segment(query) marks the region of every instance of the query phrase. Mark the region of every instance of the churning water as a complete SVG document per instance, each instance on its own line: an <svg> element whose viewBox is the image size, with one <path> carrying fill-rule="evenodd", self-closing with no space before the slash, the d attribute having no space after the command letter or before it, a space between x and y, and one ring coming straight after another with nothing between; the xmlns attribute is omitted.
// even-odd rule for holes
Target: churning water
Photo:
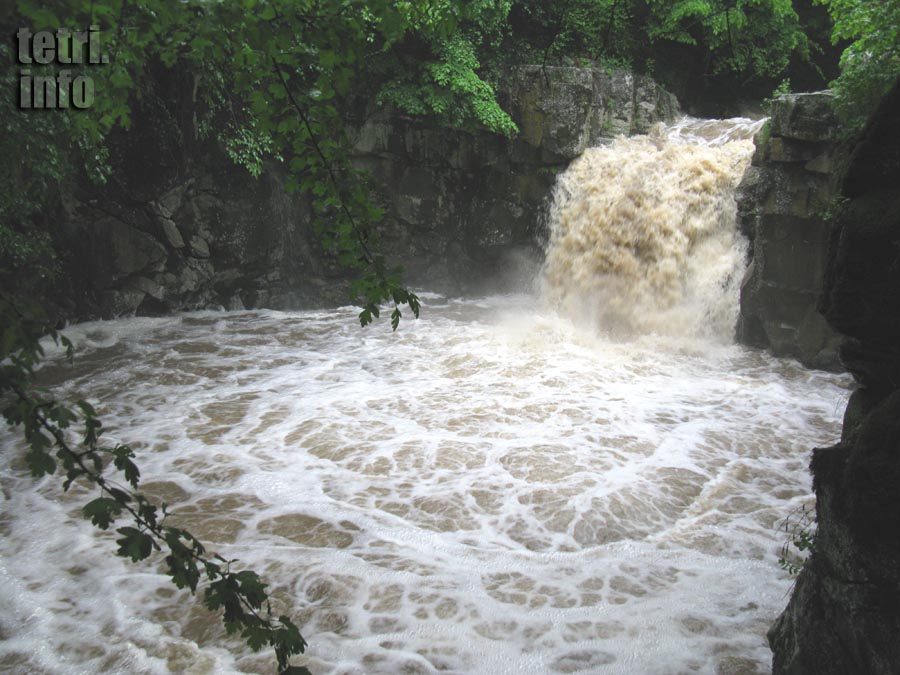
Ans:
<svg viewBox="0 0 900 675"><path fill-rule="evenodd" d="M252 566L272 584L276 612L293 614L310 643L307 664L313 673L651 674L767 672L770 657L763 634L786 601L792 580L777 567L781 519L809 500L808 449L835 440L849 381L730 344L714 326L721 315L693 292L692 247L730 257L732 249L709 240L740 244L719 215L711 231L683 235L693 242L638 243L660 252L636 257L639 265L666 265L662 251L672 249L674 272L642 286L640 273L622 288L640 287L635 304L665 283L671 292L663 303L640 308L661 317L646 325L626 305L613 316L596 304L586 325L570 299L597 289L587 272L553 273L561 252L549 250L546 295L550 306L530 294L454 301L426 294L422 320L405 322L393 335L384 324L360 330L353 307L330 311L206 313L81 324L67 331L80 348L74 370L51 364L43 373L63 398L86 396L98 406L110 441L130 442L137 451L147 493L169 503L175 519L224 555ZM97 533L77 513L89 494L77 488L62 496L58 479L33 480L25 473L13 434L3 435L0 564L0 670L12 673L272 673L273 658L249 653L187 595L173 590L159 563L135 565L112 557L114 534ZM733 293L734 270L704 262L721 294ZM674 142L659 135L642 142L665 154ZM708 322L677 321L701 307ZM719 212L717 200L686 213ZM701 153L697 159L717 173L718 162Z"/></svg>
<svg viewBox="0 0 900 675"><path fill-rule="evenodd" d="M558 180L552 213L551 238L543 276L544 295L555 301L563 312L610 336L652 333L731 340L737 316L739 285L746 257L746 241L737 233L734 193L753 152L752 131L760 125L744 119L724 121L686 120L668 130L658 127L652 135L616 139L611 146L588 149Z"/></svg>

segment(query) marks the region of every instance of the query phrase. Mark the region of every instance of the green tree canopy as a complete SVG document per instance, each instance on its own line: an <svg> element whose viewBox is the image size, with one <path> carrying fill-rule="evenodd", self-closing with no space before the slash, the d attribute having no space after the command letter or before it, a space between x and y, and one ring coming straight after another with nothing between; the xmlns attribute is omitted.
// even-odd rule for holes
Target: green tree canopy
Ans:
<svg viewBox="0 0 900 675"><path fill-rule="evenodd" d="M900 0L819 0L821 4L826 5L834 21L832 39L836 45L844 40L848 43L841 56L841 74L833 84L836 93L838 110L851 132L860 130L881 98L900 76Z"/></svg>
<svg viewBox="0 0 900 675"><path fill-rule="evenodd" d="M702 46L709 54L715 72L729 71L760 76L776 76L784 73L793 55L798 54L803 58L809 59L809 42L791 0L650 0L652 21L647 32L652 39L662 38L690 45Z"/></svg>
<svg viewBox="0 0 900 675"><path fill-rule="evenodd" d="M653 62L658 51L667 44L677 44L700 57L708 75L730 74L748 78L782 78L792 59L809 60L813 46L792 0L567 0L560 2L545 0L520 0L513 5L511 14L519 36L547 57L554 55L582 56L640 67ZM680 65L688 69L695 67L690 61Z"/></svg>

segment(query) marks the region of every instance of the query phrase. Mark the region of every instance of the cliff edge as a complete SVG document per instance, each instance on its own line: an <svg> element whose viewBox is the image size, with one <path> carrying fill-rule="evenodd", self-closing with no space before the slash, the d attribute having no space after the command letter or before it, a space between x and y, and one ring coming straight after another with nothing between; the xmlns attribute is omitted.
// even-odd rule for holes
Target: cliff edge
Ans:
<svg viewBox="0 0 900 675"><path fill-rule="evenodd" d="M839 191L846 200L832 226L819 308L827 323L846 338L840 349L840 359L860 384L847 405L841 441L833 447L814 449L811 467L816 495L818 528L812 553L800 574L789 604L769 632L774 675L886 675L900 673L900 459L900 134L900 82L882 102L852 154Z"/></svg>

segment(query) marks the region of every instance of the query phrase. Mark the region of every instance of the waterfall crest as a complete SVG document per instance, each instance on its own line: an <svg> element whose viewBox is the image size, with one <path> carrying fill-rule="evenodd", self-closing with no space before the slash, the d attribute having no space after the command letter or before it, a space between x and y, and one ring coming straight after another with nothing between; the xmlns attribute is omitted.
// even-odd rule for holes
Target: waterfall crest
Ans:
<svg viewBox="0 0 900 675"><path fill-rule="evenodd" d="M693 120L688 118L668 128L659 125L650 135L616 139L612 144L587 150L558 178L551 214L550 238L541 280L543 297L570 318L613 337L622 338L650 333L683 337L700 337L730 341L738 311L739 286L746 259L747 242L737 231L734 191L750 160L754 143L749 139L761 123L748 120Z"/></svg>

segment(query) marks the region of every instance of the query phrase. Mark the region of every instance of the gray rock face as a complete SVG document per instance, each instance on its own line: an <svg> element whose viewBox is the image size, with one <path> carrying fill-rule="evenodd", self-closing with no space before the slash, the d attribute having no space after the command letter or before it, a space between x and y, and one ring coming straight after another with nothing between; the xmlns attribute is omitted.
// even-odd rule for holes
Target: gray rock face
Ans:
<svg viewBox="0 0 900 675"><path fill-rule="evenodd" d="M174 102L145 97L135 112L135 131L113 138L114 181L103 189L85 188L65 217L77 264L71 269L80 316L155 313L208 306L285 308L346 303L348 273L323 251L311 226L308 199L284 192L285 167L273 161L257 180L232 163L214 142L198 142L191 115L184 114L193 104L193 78L183 74L172 74L155 89L174 93ZM459 294L521 284L538 263L543 210L558 172L588 147L621 133L645 132L654 122L673 119L678 109L676 99L647 78L590 68L521 66L513 78L515 89L502 94L522 132L514 139L447 129L371 107L361 118L348 120L354 164L372 174L385 215L380 227L381 246L392 264L404 264L411 287Z"/></svg>
<svg viewBox="0 0 900 675"><path fill-rule="evenodd" d="M834 180L835 168L842 151L835 139L837 123L830 106L831 93L821 92L813 94L796 94L780 97L774 102L770 122L755 138L757 148L751 166L738 190L738 210L743 232L751 239L753 261L741 288L741 313L738 329L738 338L746 343L771 349L776 355L796 357L808 366L832 370L840 368L837 349L841 339L827 324L818 309L830 233L827 215L837 194Z"/></svg>
<svg viewBox="0 0 900 675"><path fill-rule="evenodd" d="M772 136L815 143L836 139L838 127L832 108L832 96L830 92L807 93L791 94L779 97L772 109L771 123L772 127Z"/></svg>
<svg viewBox="0 0 900 675"><path fill-rule="evenodd" d="M77 266L71 271L77 293L76 305L82 315L116 316L131 313L158 314L175 310L224 305L254 304L263 289L286 299L291 292L303 295L305 278L288 278L283 284L271 277L273 270L297 268L291 254L308 249L313 234L295 226L306 221L302 200L288 200L280 186L269 178L256 181L234 169L226 181L209 173L216 161L227 162L227 158L211 158L196 163L188 179L142 202L130 193L123 196L110 189L82 196L82 203L67 214ZM115 220L105 214L112 210L116 212ZM122 203L131 203L128 209L119 208Z"/></svg>
<svg viewBox="0 0 900 675"><path fill-rule="evenodd" d="M622 72L609 73L595 68L521 66L514 72L515 89L505 93L510 113L520 128L519 136L507 140L488 133L453 132L381 111L373 111L353 129L356 166L367 170L376 178L387 214L381 231L385 250L392 251L406 268L408 281L419 287L443 292L470 293L499 288L523 288L539 264L544 212L558 172L585 149L620 134L647 131L656 122L673 120L678 112L676 99L649 79Z"/></svg>
<svg viewBox="0 0 900 675"><path fill-rule="evenodd" d="M775 675L890 675L900 672L900 422L900 168L900 84L883 101L860 144L854 149L840 191L849 200L836 220L829 249L821 308L829 324L849 338L841 349L841 359L861 385L848 402L840 444L814 451L811 467L816 495L818 529L812 554L800 574L789 604L769 633Z"/></svg>
<svg viewBox="0 0 900 675"><path fill-rule="evenodd" d="M673 119L678 111L677 100L649 78L621 71L568 67L521 66L516 71L517 88L512 94L512 114L520 127L522 141L540 150L543 163L556 163L573 159L590 147L597 145L602 139L647 132L655 122Z"/></svg>

